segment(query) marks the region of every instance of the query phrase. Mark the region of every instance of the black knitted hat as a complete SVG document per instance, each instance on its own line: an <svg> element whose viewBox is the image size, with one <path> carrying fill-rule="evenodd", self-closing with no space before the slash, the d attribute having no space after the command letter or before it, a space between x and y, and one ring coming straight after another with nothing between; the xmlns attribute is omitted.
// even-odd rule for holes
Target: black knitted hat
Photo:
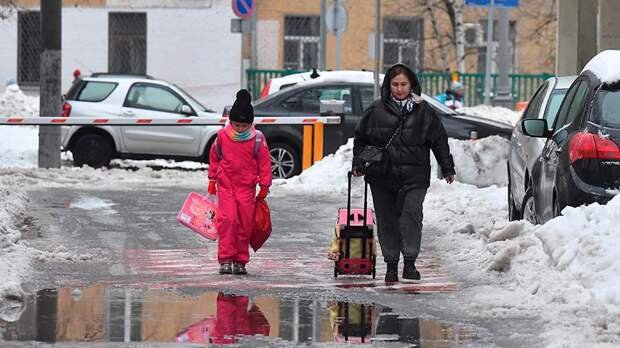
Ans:
<svg viewBox="0 0 620 348"><path fill-rule="evenodd" d="M254 117L254 112L253 107L251 104L251 95L246 89L242 89L237 92L235 101L229 113L229 120L237 122L248 123L250 124L253 123Z"/></svg>

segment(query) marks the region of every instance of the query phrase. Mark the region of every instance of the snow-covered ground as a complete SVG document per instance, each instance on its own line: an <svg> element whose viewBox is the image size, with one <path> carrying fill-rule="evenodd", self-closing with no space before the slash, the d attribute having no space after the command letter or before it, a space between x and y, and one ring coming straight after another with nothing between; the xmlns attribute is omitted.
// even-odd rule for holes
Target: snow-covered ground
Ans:
<svg viewBox="0 0 620 348"><path fill-rule="evenodd" d="M616 224L620 219L620 195L605 206L596 205L565 209L562 216L540 226L533 226L524 221L507 222L505 163L507 150L505 140L498 138L489 138L476 141L449 141L456 162L458 182L450 185L433 177L425 203L425 225L428 231L423 243L432 243L447 267L467 285L458 292L466 310L474 316L504 320L524 316L538 319L543 333L542 342L548 346L617 346L620 342L620 251L620 235ZM0 279L0 297L21 296L20 283L29 277L29 260L59 257L74 259L65 251L43 252L31 249L21 241L20 220L29 205L23 191L28 188L72 185L94 189L134 183L165 184L195 184L205 179L203 172L174 170L156 171L146 167L137 170L76 168L70 167L46 170L36 168L37 129L30 127L0 126ZM352 146L350 142L296 178L276 181L272 191L274 198L290 193L299 193L340 197L346 190L345 174L350 167ZM17 309L11 310L11 301L0 301L1 319L16 319ZM506 121L519 117L508 110L491 109L492 114L503 114ZM82 209L102 202L80 202ZM360 188L362 180L356 179L355 184Z"/></svg>

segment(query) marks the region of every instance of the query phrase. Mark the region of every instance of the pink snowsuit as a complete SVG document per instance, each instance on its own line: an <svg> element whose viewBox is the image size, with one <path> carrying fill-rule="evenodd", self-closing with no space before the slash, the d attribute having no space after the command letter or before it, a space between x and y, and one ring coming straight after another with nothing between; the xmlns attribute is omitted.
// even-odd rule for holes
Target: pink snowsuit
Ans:
<svg viewBox="0 0 620 348"><path fill-rule="evenodd" d="M262 142L259 146L256 159L254 155L255 138L240 142L233 141L227 134L225 130L221 129L218 134L222 158L218 158L215 142L210 150L210 161L208 176L210 180L216 180L219 211L216 221L219 239L218 248L218 260L220 264L224 262L237 262L245 264L249 261L249 241L254 228L254 218L257 182L261 187L269 188L272 183L271 163L269 151L266 141L263 136Z"/></svg>

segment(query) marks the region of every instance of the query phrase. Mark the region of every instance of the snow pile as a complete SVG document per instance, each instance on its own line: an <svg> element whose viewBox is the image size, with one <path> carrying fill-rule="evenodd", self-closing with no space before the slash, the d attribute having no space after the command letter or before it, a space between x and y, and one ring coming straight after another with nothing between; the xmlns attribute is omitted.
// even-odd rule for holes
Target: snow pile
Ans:
<svg viewBox="0 0 620 348"><path fill-rule="evenodd" d="M519 120L521 116L521 111L518 112L502 107L483 105L480 105L472 107L465 107L457 110L466 114L480 117L489 119L508 124L514 126Z"/></svg>
<svg viewBox="0 0 620 348"><path fill-rule="evenodd" d="M506 166L510 144L508 140L498 136L491 136L476 141L449 139L450 149L455 162L457 177L457 181L478 186L501 185L507 185L507 171Z"/></svg>
<svg viewBox="0 0 620 348"><path fill-rule="evenodd" d="M39 98L26 96L19 88L17 84L12 84L7 86L5 91L0 96L0 117L7 117L11 116L20 117L36 117L39 113Z"/></svg>
<svg viewBox="0 0 620 348"><path fill-rule="evenodd" d="M436 231L435 246L440 250L447 267L472 287L462 290L460 297L469 299L464 303L470 313L484 317L511 319L521 317L540 318L546 344L554 346L587 346L593 343L617 342L620 331L620 292L616 289L620 278L620 251L615 247L620 241L614 222L620 220L620 196L604 206L596 204L584 207L564 209L563 215L541 226L533 226L526 221L506 222L506 188L489 187L481 189L457 183L450 185L435 180L430 188L425 204L425 226Z"/></svg>
<svg viewBox="0 0 620 348"><path fill-rule="evenodd" d="M603 83L611 84L620 80L620 67L617 62L620 61L620 50L606 50L599 53L589 61L583 69L582 72L586 71L590 71L596 75Z"/></svg>
<svg viewBox="0 0 620 348"><path fill-rule="evenodd" d="M18 243L23 236L16 225L20 217L24 213L27 203L27 199L24 193L18 188L20 184L9 178L4 178L0 184L0 275L2 279L0 283L0 319L8 321L12 321L16 320L23 309L25 295L20 286L21 280L30 273L30 251Z"/></svg>
<svg viewBox="0 0 620 348"><path fill-rule="evenodd" d="M454 158L457 173L456 180L460 182L471 184L478 186L501 185L507 185L506 163L508 155L509 145L508 141L498 136L494 136L481 139L476 141L449 139L450 148ZM346 194L346 176L351 167L352 157L353 139L349 139L347 143L339 148L336 153L327 156L299 175L288 180L276 180L274 184L286 190L292 190L304 192L310 194ZM435 158L431 154L431 173L437 173ZM361 183L355 184L361 187Z"/></svg>

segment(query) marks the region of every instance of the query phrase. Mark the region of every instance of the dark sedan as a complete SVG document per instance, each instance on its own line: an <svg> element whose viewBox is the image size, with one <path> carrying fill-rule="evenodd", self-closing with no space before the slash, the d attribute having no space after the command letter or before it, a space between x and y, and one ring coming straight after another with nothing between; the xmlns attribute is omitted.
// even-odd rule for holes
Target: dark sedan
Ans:
<svg viewBox="0 0 620 348"><path fill-rule="evenodd" d="M344 101L344 114L340 125L326 125L324 131L324 149L326 154L333 153L350 138L354 136L354 130L363 110L369 106L374 99L373 94L373 85L369 83L354 82L344 79L340 81L332 79L328 81L307 81L282 90L256 102L254 109L256 117L311 117L320 115L320 104L322 100L339 100ZM267 138L272 156L273 170L274 177L286 178L299 174L301 170L301 154L303 134L301 126L281 125L270 125L268 126L258 126ZM458 113L446 107L430 97L424 96L427 101L437 110L440 115L449 137L460 139L482 138L496 134L509 140L513 126L479 117Z"/></svg>
<svg viewBox="0 0 620 348"><path fill-rule="evenodd" d="M532 190L529 200L536 222L543 223L560 214L565 206L578 206L595 202L606 203L619 191L620 183L620 82L608 83L598 77L605 74L606 70L602 73L588 70L584 70L568 90L551 128L544 119L525 119L519 124L524 134L545 139L546 141L539 159L534 166L532 174ZM620 55L620 51L614 51L618 52L615 60L601 63L598 67L613 67Z"/></svg>

